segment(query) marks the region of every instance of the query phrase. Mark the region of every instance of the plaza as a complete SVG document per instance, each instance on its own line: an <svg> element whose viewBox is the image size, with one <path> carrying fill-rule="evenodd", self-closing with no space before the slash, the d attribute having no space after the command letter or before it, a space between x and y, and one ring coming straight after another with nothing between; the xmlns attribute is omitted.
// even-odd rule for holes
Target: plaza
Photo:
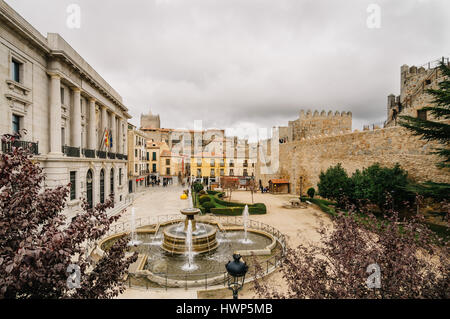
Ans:
<svg viewBox="0 0 450 319"><path fill-rule="evenodd" d="M310 205L304 209L288 209L283 207L293 196L288 194L280 195L275 195L267 193L253 193L255 202L264 203L267 207L267 215L252 215L250 219L271 225L279 230L286 236L288 245L294 247L301 243L303 244L318 243L320 239L317 229L321 223L331 227L331 218L314 205ZM184 189L180 186L170 186L165 188L161 187L150 188L148 191L136 194L132 204L121 216L119 223L129 221L131 217L131 207L135 208L136 219L148 217L156 217L176 213L187 206L187 202L179 199ZM179 299L190 298L231 298L231 292L221 284L215 287L208 287L208 291L201 287L185 289L181 288L167 288L149 289L132 287L127 289L119 298L157 299L162 298ZM232 195L232 201L246 203L251 202L251 191L235 191ZM246 283L241 294L243 298L254 298L255 294L252 288L252 283ZM280 284L283 280L279 272L276 270L267 277L275 280Z"/></svg>

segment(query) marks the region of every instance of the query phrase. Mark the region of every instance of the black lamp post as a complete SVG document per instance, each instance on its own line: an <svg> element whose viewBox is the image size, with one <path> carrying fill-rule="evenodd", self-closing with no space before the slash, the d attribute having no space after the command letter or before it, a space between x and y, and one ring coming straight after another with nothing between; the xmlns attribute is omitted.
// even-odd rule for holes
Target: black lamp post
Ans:
<svg viewBox="0 0 450 319"><path fill-rule="evenodd" d="M233 254L234 261L230 262L230 260L225 266L228 273L228 288L233 291L233 299L238 299L238 291L242 289L244 284L246 274L248 270L248 265L244 262L240 262L241 255L237 254Z"/></svg>

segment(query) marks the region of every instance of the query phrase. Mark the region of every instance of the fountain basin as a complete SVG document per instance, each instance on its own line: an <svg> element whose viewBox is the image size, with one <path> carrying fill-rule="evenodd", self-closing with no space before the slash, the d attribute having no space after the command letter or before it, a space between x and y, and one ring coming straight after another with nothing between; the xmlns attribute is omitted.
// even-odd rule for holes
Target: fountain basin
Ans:
<svg viewBox="0 0 450 319"><path fill-rule="evenodd" d="M200 224L197 226L203 226L203 230L201 227L197 227L196 231L192 234L192 248L193 252L198 253L203 253L211 251L218 247L218 243L216 238L217 228L210 225L204 224ZM164 239L161 248L167 252L174 254L184 254L188 249L186 242L187 236L185 231L180 231L178 225L173 225L164 229L163 233Z"/></svg>

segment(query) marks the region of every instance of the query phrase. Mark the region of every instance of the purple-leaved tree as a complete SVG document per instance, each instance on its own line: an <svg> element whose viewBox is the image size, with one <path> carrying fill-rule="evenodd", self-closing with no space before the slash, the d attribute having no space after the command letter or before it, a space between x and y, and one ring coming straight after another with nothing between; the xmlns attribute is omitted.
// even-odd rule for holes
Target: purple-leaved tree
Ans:
<svg viewBox="0 0 450 319"><path fill-rule="evenodd" d="M114 206L112 198L103 204L99 204L93 208L89 208L86 200L82 201L83 212L76 215L72 220L67 222L63 212L69 191L68 185L49 189L44 187L45 176L39 165L33 162L32 155L27 149L12 147L18 136L6 135L2 137L2 142L11 146L5 153L0 154L0 298L112 298L124 290L125 284L121 281L128 268L138 257L134 254L129 257L125 257L127 238L125 237L117 241L97 263L85 256L86 242L100 239L108 230L111 224L117 220L120 216L108 217L105 211ZM75 289L68 284L68 265L76 265L80 272L80 288Z"/></svg>

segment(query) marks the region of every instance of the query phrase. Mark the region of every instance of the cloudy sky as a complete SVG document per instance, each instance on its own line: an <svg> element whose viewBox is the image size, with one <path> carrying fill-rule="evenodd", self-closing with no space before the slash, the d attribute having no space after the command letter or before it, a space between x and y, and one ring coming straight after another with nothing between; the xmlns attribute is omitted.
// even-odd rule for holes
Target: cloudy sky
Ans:
<svg viewBox="0 0 450 319"><path fill-rule="evenodd" d="M287 125L287 121L296 119L300 109L353 111L354 128L359 128L364 124L376 123L385 120L387 94L399 94L401 64L420 65L450 53L450 43L448 33L450 29L450 1L446 0L327 0L77 0L5 0L44 35L48 32L60 33L122 96L133 117L132 123L139 125L139 115L150 110L161 115L162 127L192 128L195 120L202 119L205 127L233 128ZM81 28L69 29L67 7L73 3L78 4L81 10ZM381 10L380 28L368 28L367 21L373 12L366 11L371 3L377 4Z"/></svg>

